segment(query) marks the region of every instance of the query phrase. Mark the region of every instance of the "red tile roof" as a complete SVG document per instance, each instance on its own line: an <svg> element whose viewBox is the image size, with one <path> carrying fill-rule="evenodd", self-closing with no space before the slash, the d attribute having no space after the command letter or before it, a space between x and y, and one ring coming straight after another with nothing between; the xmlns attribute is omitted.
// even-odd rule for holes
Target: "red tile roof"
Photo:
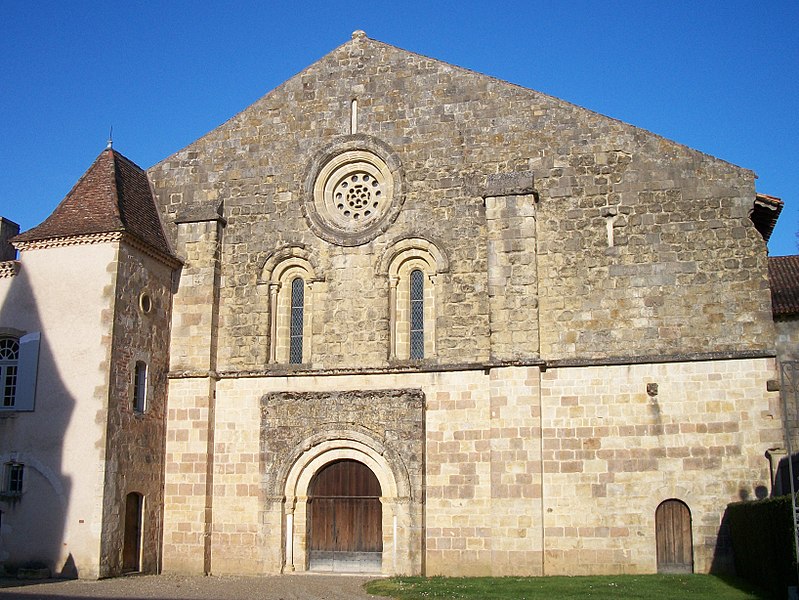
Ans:
<svg viewBox="0 0 799 600"><path fill-rule="evenodd" d="M763 194L757 193L750 217L756 228L761 234L764 239L767 243L769 239L784 205L783 201L779 198Z"/></svg>
<svg viewBox="0 0 799 600"><path fill-rule="evenodd" d="M799 255L768 257L768 267L772 298L772 310L775 317L795 315L799 315Z"/></svg>
<svg viewBox="0 0 799 600"><path fill-rule="evenodd" d="M13 241L38 241L50 239L120 231L133 235L162 253L173 256L164 234L146 172L134 163L113 149L105 149L48 218L39 225L15 237Z"/></svg>

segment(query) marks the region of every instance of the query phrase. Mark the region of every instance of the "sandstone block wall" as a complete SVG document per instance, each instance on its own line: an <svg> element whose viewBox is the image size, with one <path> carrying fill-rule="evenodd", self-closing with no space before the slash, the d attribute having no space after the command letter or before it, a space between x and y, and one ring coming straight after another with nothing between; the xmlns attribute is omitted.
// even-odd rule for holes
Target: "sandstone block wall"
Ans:
<svg viewBox="0 0 799 600"><path fill-rule="evenodd" d="M779 405L764 383L775 376L771 312L764 243L747 216L754 200L753 173L622 123L547 96L357 36L220 127L149 170L171 238L186 261L174 305L167 462L164 564L167 570L261 573L304 567L303 499L265 492L274 465L296 462L295 484L320 465L312 445L291 451L277 442L293 438L260 413L262 397L283 398L301 420L317 413L317 403L297 403L294 395L420 389L425 398L424 518L419 549L413 547L414 510L390 504L398 535L384 546L383 571L459 574L558 574L655 570L654 489L685 502L693 514L696 569L729 559L715 549L724 505L769 483L764 451L781 444ZM388 218L368 236L328 235L313 216L317 170L335 149L375 152L396 185ZM406 318L404 289L392 291L387 265L409 239L424 246L434 258L434 338L423 361L393 360L391 324ZM273 320L269 279L281 255L301 259L308 300L302 365L270 363L271 328L285 336L284 319ZM328 440L336 457L358 451L391 483L383 456L367 444ZM275 443L288 457L261 458ZM412 556L397 560L395 549L404 544ZM334 431L335 414L319 433Z"/></svg>
<svg viewBox="0 0 799 600"><path fill-rule="evenodd" d="M727 503L760 495L770 487L766 450L781 442L779 393L766 391L766 381L776 373L772 358L624 366L555 368L541 373L536 366L444 373L343 376L225 378L218 383L211 564L214 573L277 573L285 560L285 507L277 503L265 485L304 450L291 443L269 459L272 470L259 457L269 435L280 435L277 424L259 419L261 397L297 398L360 390L407 389L420 388L425 398L425 503L423 527L423 571L429 575L645 573L656 571L655 510L662 501L675 498L687 503L692 515L695 571L729 567L730 557L720 521ZM315 430L347 445L347 432L320 424ZM301 420L311 414L290 401L284 409ZM198 554L201 541L195 536L194 546L186 544L183 556ZM199 502L186 487L184 502Z"/></svg>
<svg viewBox="0 0 799 600"><path fill-rule="evenodd" d="M166 438L166 464L164 498L163 571L170 572L208 573L211 567L211 521L214 479L215 399L219 287L220 234L223 223L213 210L185 215L180 225L176 252L184 260L177 291L174 296L171 326L170 369Z"/></svg>
<svg viewBox="0 0 799 600"><path fill-rule="evenodd" d="M213 421L213 382L206 377L170 380L165 453L166 465L164 495L163 555L163 572L203 574L209 571L209 527L212 505L213 466L214 462L213 445L209 445L210 425Z"/></svg>
<svg viewBox="0 0 799 600"><path fill-rule="evenodd" d="M545 490L544 511L547 573L581 574L623 572L653 572L657 569L654 541L656 507L664 500L675 498L684 501L692 512L695 571L706 572L713 566L722 568L730 566L729 548L717 546L721 518L728 502L758 498L770 492L769 466L764 453L782 440L779 393L766 390L766 382L776 372L773 358L729 361L553 369L542 374L542 437Z"/></svg>

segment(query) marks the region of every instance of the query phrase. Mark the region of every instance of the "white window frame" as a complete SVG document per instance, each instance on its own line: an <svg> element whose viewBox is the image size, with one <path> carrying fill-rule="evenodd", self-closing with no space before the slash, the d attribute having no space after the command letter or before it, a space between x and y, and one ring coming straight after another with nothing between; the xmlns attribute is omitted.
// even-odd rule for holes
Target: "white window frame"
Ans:
<svg viewBox="0 0 799 600"><path fill-rule="evenodd" d="M21 496L24 490L25 480L24 476L25 472L24 464L17 462L7 462L4 466L3 494L6 496ZM15 473L18 474L15 478Z"/></svg>
<svg viewBox="0 0 799 600"><path fill-rule="evenodd" d="M36 332L17 337L12 335L0 335L3 339L16 339L19 345L17 361L9 360L0 362L0 412L15 411L33 411L35 406L35 400L38 370L40 341L40 333ZM15 383L10 405L5 405L5 390L7 373L10 367L15 367Z"/></svg>

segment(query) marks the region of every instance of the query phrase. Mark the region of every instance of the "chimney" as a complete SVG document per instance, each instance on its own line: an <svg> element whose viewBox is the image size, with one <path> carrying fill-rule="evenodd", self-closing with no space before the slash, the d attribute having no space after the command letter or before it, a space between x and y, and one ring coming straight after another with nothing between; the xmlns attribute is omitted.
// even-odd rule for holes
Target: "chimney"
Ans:
<svg viewBox="0 0 799 600"><path fill-rule="evenodd" d="M19 234L20 226L16 223L0 216L0 262L5 261L16 260L17 254L16 250L9 240Z"/></svg>

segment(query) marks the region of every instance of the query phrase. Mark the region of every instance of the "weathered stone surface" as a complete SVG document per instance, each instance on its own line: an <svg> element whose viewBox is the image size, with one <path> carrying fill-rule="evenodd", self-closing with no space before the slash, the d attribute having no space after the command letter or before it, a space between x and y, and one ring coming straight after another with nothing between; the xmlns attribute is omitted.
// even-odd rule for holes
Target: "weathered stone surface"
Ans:
<svg viewBox="0 0 799 600"><path fill-rule="evenodd" d="M273 497L282 497L287 473L301 451L307 451L310 446L331 439L350 439L354 433L362 433L374 441L389 460L396 476L406 479L412 502L421 502L423 491L424 438L424 395L420 390L403 389L391 390L268 393L261 398L260 460L265 495Z"/></svg>
<svg viewBox="0 0 799 600"><path fill-rule="evenodd" d="M763 242L747 215L755 198L752 173L631 126L550 97L363 38L355 38L293 78L213 132L149 170L173 237L175 215L191 207L224 205L225 229L219 363L221 369L261 369L268 362L268 303L253 284L263 261L280 246L303 245L318 262L324 283L317 287L311 367L385 367L389 320L388 282L375 277L372 267L387 245L404 236L440 240L451 265L438 297L437 362L449 364L489 360L497 337L505 345L531 290L525 285L507 287L503 304L494 315L489 300L489 227L481 196L536 192L536 224L517 240L535 263L540 342L517 344L514 355L549 359L666 354L749 349L768 350L773 344ZM404 208L384 233L359 246L345 246L320 238L309 228L302 211L309 173L323 149L359 136L379 141L403 168ZM351 99L358 99L358 136L351 136Z"/></svg>
<svg viewBox="0 0 799 600"><path fill-rule="evenodd" d="M486 197L490 196L495 197L505 196L528 195L534 193L534 172L524 172L522 173L505 173L491 174L487 176L484 190L482 196Z"/></svg>
<svg viewBox="0 0 799 600"><path fill-rule="evenodd" d="M123 569L122 552L124 544L126 499L128 494L135 493L145 498L143 519L141 572L156 573L161 568L158 559L161 541L161 524L163 517L164 473L165 463L164 446L167 412L167 375L169 363L169 323L172 306L172 268L123 242L119 247L116 268L114 314L106 441L103 514L103 530L101 545L100 576L120 575ZM133 407L134 369L137 361L143 361L147 366L146 399L145 410L137 413ZM144 293L150 298L150 311L143 310L141 298Z"/></svg>

